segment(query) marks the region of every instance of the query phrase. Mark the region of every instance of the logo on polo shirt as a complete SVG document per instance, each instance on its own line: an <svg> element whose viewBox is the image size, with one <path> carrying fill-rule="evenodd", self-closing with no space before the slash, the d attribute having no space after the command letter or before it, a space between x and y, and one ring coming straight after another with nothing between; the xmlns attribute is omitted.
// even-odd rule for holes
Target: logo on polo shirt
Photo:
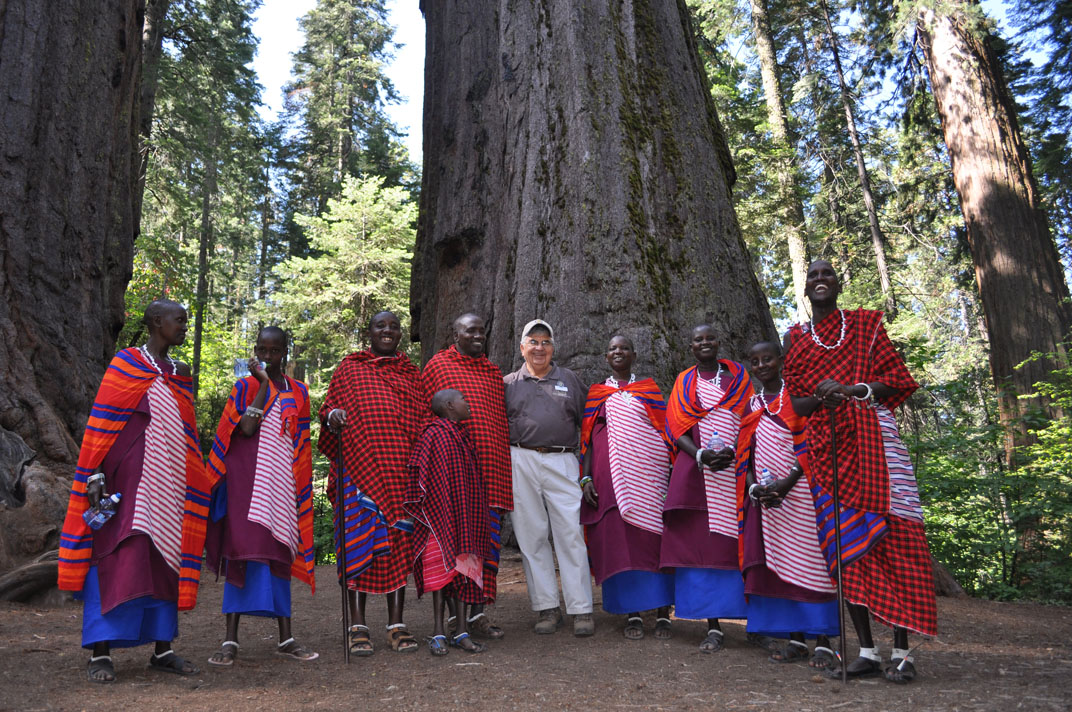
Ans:
<svg viewBox="0 0 1072 712"><path fill-rule="evenodd" d="M564 397L568 397L568 388L563 381L559 380L554 387L555 394Z"/></svg>

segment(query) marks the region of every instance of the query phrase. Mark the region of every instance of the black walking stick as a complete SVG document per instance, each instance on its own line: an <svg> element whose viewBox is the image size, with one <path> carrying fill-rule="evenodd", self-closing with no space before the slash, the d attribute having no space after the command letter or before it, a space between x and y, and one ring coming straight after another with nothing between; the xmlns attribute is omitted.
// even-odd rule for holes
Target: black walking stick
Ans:
<svg viewBox="0 0 1072 712"><path fill-rule="evenodd" d="M832 456L833 482L833 499L835 534L837 599L839 615L839 626L840 630L838 655L841 661L841 675L843 684L847 684L847 663L845 653L845 606L842 579L841 518L840 514L839 483L837 460L837 452L835 408L829 408L831 452Z"/></svg>
<svg viewBox="0 0 1072 712"><path fill-rule="evenodd" d="M349 630L350 626L350 609L348 600L347 561L347 554L345 536L344 485L344 468L342 430L340 427L337 448L336 463L336 500L334 504L336 511L336 534L339 545L339 559L337 563L340 570L340 584L341 588L344 656L345 663L349 665L350 659Z"/></svg>

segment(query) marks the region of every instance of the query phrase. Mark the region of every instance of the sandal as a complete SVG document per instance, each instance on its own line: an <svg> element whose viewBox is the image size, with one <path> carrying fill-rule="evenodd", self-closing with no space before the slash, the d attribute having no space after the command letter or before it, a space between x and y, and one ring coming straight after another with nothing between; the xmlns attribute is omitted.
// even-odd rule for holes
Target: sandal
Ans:
<svg viewBox="0 0 1072 712"><path fill-rule="evenodd" d="M186 676L194 675L200 672L198 668L180 657L170 649L162 654L158 655L154 653L151 657L148 665L153 669L164 672Z"/></svg>
<svg viewBox="0 0 1072 712"><path fill-rule="evenodd" d="M657 618L654 631L654 638L661 640L669 640L672 636L672 629L670 619L666 618Z"/></svg>
<svg viewBox="0 0 1072 712"><path fill-rule="evenodd" d="M446 656L449 652L446 635L434 635L426 637L430 651L433 656Z"/></svg>
<svg viewBox="0 0 1072 712"><path fill-rule="evenodd" d="M808 658L808 648L806 643L790 640L788 644L779 650L775 651L769 656L769 660L773 662L784 663L794 663Z"/></svg>
<svg viewBox="0 0 1072 712"><path fill-rule="evenodd" d="M641 617L629 617L623 631L624 637L628 640L640 640L644 637L643 620Z"/></svg>
<svg viewBox="0 0 1072 712"><path fill-rule="evenodd" d="M355 624L349 628L348 635L349 651L351 655L362 657L374 655L374 648L369 635L370 631L367 625Z"/></svg>
<svg viewBox="0 0 1072 712"><path fill-rule="evenodd" d="M297 643L295 639L292 637L278 644L276 654L303 662L316 660L320 655L316 652L307 650Z"/></svg>
<svg viewBox="0 0 1072 712"><path fill-rule="evenodd" d="M503 638L505 634L502 628L492 624L486 613L482 611L471 618L467 618L467 630L475 637L479 637L494 640L498 640ZM452 633L456 631L456 625Z"/></svg>
<svg viewBox="0 0 1072 712"><path fill-rule="evenodd" d="M387 635L388 641L392 649L396 652L415 652L419 646L418 642L408 630L404 623L387 625Z"/></svg>
<svg viewBox="0 0 1072 712"><path fill-rule="evenodd" d="M227 640L221 644L221 649L212 655L207 661L210 665L221 667L229 667L233 665L236 658L239 647L239 642Z"/></svg>
<svg viewBox="0 0 1072 712"><path fill-rule="evenodd" d="M859 679L878 676L883 674L881 662L864 656L860 656L846 667L846 677L849 679ZM836 679L840 679L842 675L841 666L837 665L827 669L827 675L832 678Z"/></svg>
<svg viewBox="0 0 1072 712"><path fill-rule="evenodd" d="M770 653L773 653L780 650L782 647L778 640L772 637L755 633L747 633L747 640L748 642Z"/></svg>
<svg viewBox="0 0 1072 712"><path fill-rule="evenodd" d="M897 684L906 684L914 680L917 673L911 658L907 657L904 658L893 658L883 672L883 677L888 681Z"/></svg>
<svg viewBox="0 0 1072 712"><path fill-rule="evenodd" d="M723 650L723 632L716 629L710 629L699 647L700 651L704 653L714 653Z"/></svg>
<svg viewBox="0 0 1072 712"><path fill-rule="evenodd" d="M820 646L816 646L809 661L809 667L820 670L825 670L829 669L834 665L835 659L833 650L829 648Z"/></svg>
<svg viewBox="0 0 1072 712"><path fill-rule="evenodd" d="M482 653L486 651L487 647L485 644L472 640L468 632L454 636L451 640L450 647L456 647L472 654ZM464 644L468 641L468 645Z"/></svg>
<svg viewBox="0 0 1072 712"><path fill-rule="evenodd" d="M112 658L108 655L90 657L87 667L87 676L89 681L100 684L106 684L114 682L116 679Z"/></svg>

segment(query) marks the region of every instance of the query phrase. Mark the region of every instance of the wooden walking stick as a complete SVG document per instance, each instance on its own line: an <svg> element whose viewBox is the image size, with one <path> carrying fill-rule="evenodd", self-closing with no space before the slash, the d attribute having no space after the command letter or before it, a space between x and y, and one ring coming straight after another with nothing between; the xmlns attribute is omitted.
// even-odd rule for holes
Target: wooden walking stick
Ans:
<svg viewBox="0 0 1072 712"><path fill-rule="evenodd" d="M344 505L344 466L342 432L340 427L337 449L336 462L336 500L334 504L336 512L336 536L339 543L339 554L337 565L340 571L340 580L342 604L343 639L344 649L344 662L349 665L350 659L349 630L350 626L350 609L348 599L347 560L345 516Z"/></svg>
<svg viewBox="0 0 1072 712"><path fill-rule="evenodd" d="M837 460L837 452L835 408L829 408L831 449L833 476L833 499L835 534L837 600L839 616L839 649L838 654L841 661L841 675L843 684L847 684L847 663L845 653L845 606L842 580L841 518L840 514L839 483Z"/></svg>

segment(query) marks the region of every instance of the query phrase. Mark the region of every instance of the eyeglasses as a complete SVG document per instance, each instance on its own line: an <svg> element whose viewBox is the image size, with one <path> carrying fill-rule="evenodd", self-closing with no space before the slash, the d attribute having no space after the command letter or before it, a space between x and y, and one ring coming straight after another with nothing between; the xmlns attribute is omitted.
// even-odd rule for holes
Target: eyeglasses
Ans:
<svg viewBox="0 0 1072 712"><path fill-rule="evenodd" d="M553 341L545 339L538 341L536 339L528 338L525 343L532 348L538 347L548 348L553 347Z"/></svg>

